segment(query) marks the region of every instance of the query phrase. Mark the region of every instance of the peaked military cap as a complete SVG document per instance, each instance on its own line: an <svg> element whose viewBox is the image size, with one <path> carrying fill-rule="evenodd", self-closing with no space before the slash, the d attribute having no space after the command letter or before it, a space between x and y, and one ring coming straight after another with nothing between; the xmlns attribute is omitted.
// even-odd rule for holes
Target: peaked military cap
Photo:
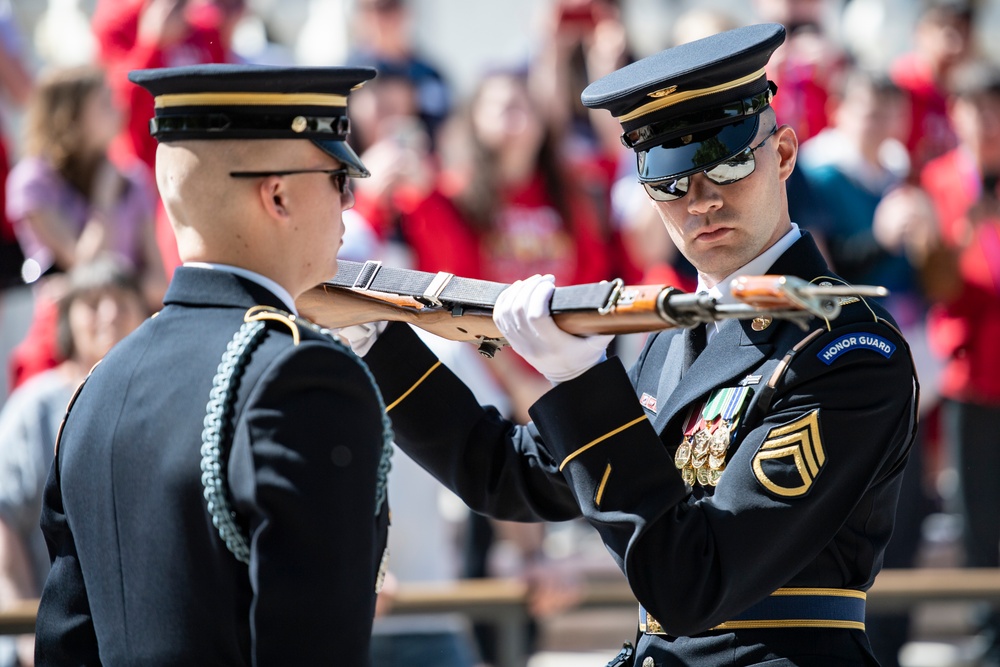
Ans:
<svg viewBox="0 0 1000 667"><path fill-rule="evenodd" d="M607 109L620 121L623 131L622 142L637 153L640 181L646 182L678 178L708 169L736 155L748 147L758 131L760 113L769 106L777 87L766 78L765 67L772 53L785 39L785 30L780 24L758 24L727 31L669 49L635 62L591 83L582 93L582 102L586 107Z"/></svg>
<svg viewBox="0 0 1000 667"><path fill-rule="evenodd" d="M370 175L358 156L346 142L350 127L347 111L347 99L350 92L375 76L376 70L369 68L322 67L286 67L234 64L211 64L131 71L128 79L153 94L155 115L150 122L150 134L162 142L197 139L307 139L344 164L352 177L366 177Z"/></svg>

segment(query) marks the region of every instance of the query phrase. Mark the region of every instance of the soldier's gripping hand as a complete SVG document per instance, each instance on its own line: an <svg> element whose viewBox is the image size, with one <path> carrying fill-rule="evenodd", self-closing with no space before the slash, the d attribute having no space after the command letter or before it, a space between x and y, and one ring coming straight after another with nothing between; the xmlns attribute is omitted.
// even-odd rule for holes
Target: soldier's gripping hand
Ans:
<svg viewBox="0 0 1000 667"><path fill-rule="evenodd" d="M495 324L514 350L554 384L567 381L580 375L606 358L606 349L613 337L608 335L581 337L567 333L558 328L550 314L550 302L555 288L553 275L536 275L525 280L516 282L503 291L498 298L493 314Z"/></svg>

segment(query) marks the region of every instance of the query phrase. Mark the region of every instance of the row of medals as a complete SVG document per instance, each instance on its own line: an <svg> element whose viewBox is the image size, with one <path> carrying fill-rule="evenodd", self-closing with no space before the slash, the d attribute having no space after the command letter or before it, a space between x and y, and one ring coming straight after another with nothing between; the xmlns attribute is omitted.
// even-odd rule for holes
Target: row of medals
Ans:
<svg viewBox="0 0 1000 667"><path fill-rule="evenodd" d="M731 387L716 389L701 406L693 409L685 425L685 436L675 452L674 463L686 484L692 487L696 483L704 487L717 486L726 467L727 452L730 445L743 408L747 403L751 393L749 387Z"/></svg>

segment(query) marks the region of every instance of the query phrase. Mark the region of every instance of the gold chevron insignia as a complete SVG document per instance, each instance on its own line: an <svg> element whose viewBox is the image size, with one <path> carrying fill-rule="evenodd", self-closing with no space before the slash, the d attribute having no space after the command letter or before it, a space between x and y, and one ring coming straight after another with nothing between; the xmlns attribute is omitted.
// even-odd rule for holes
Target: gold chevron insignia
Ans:
<svg viewBox="0 0 1000 667"><path fill-rule="evenodd" d="M753 459L752 468L757 480L770 492L783 497L798 497L807 493L825 464L825 452L822 444L817 409L791 423L771 429ZM779 471L782 479L780 484L774 478Z"/></svg>

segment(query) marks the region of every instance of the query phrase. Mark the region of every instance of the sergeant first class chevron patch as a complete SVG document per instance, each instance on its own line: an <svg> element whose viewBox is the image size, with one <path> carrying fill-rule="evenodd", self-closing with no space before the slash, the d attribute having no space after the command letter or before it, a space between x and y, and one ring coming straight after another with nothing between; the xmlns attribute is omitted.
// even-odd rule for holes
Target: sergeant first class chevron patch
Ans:
<svg viewBox="0 0 1000 667"><path fill-rule="evenodd" d="M803 496L809 491L826 462L825 453L820 434L819 413L818 409L788 424L771 429L752 460L752 469L759 483L771 493L786 498Z"/></svg>

